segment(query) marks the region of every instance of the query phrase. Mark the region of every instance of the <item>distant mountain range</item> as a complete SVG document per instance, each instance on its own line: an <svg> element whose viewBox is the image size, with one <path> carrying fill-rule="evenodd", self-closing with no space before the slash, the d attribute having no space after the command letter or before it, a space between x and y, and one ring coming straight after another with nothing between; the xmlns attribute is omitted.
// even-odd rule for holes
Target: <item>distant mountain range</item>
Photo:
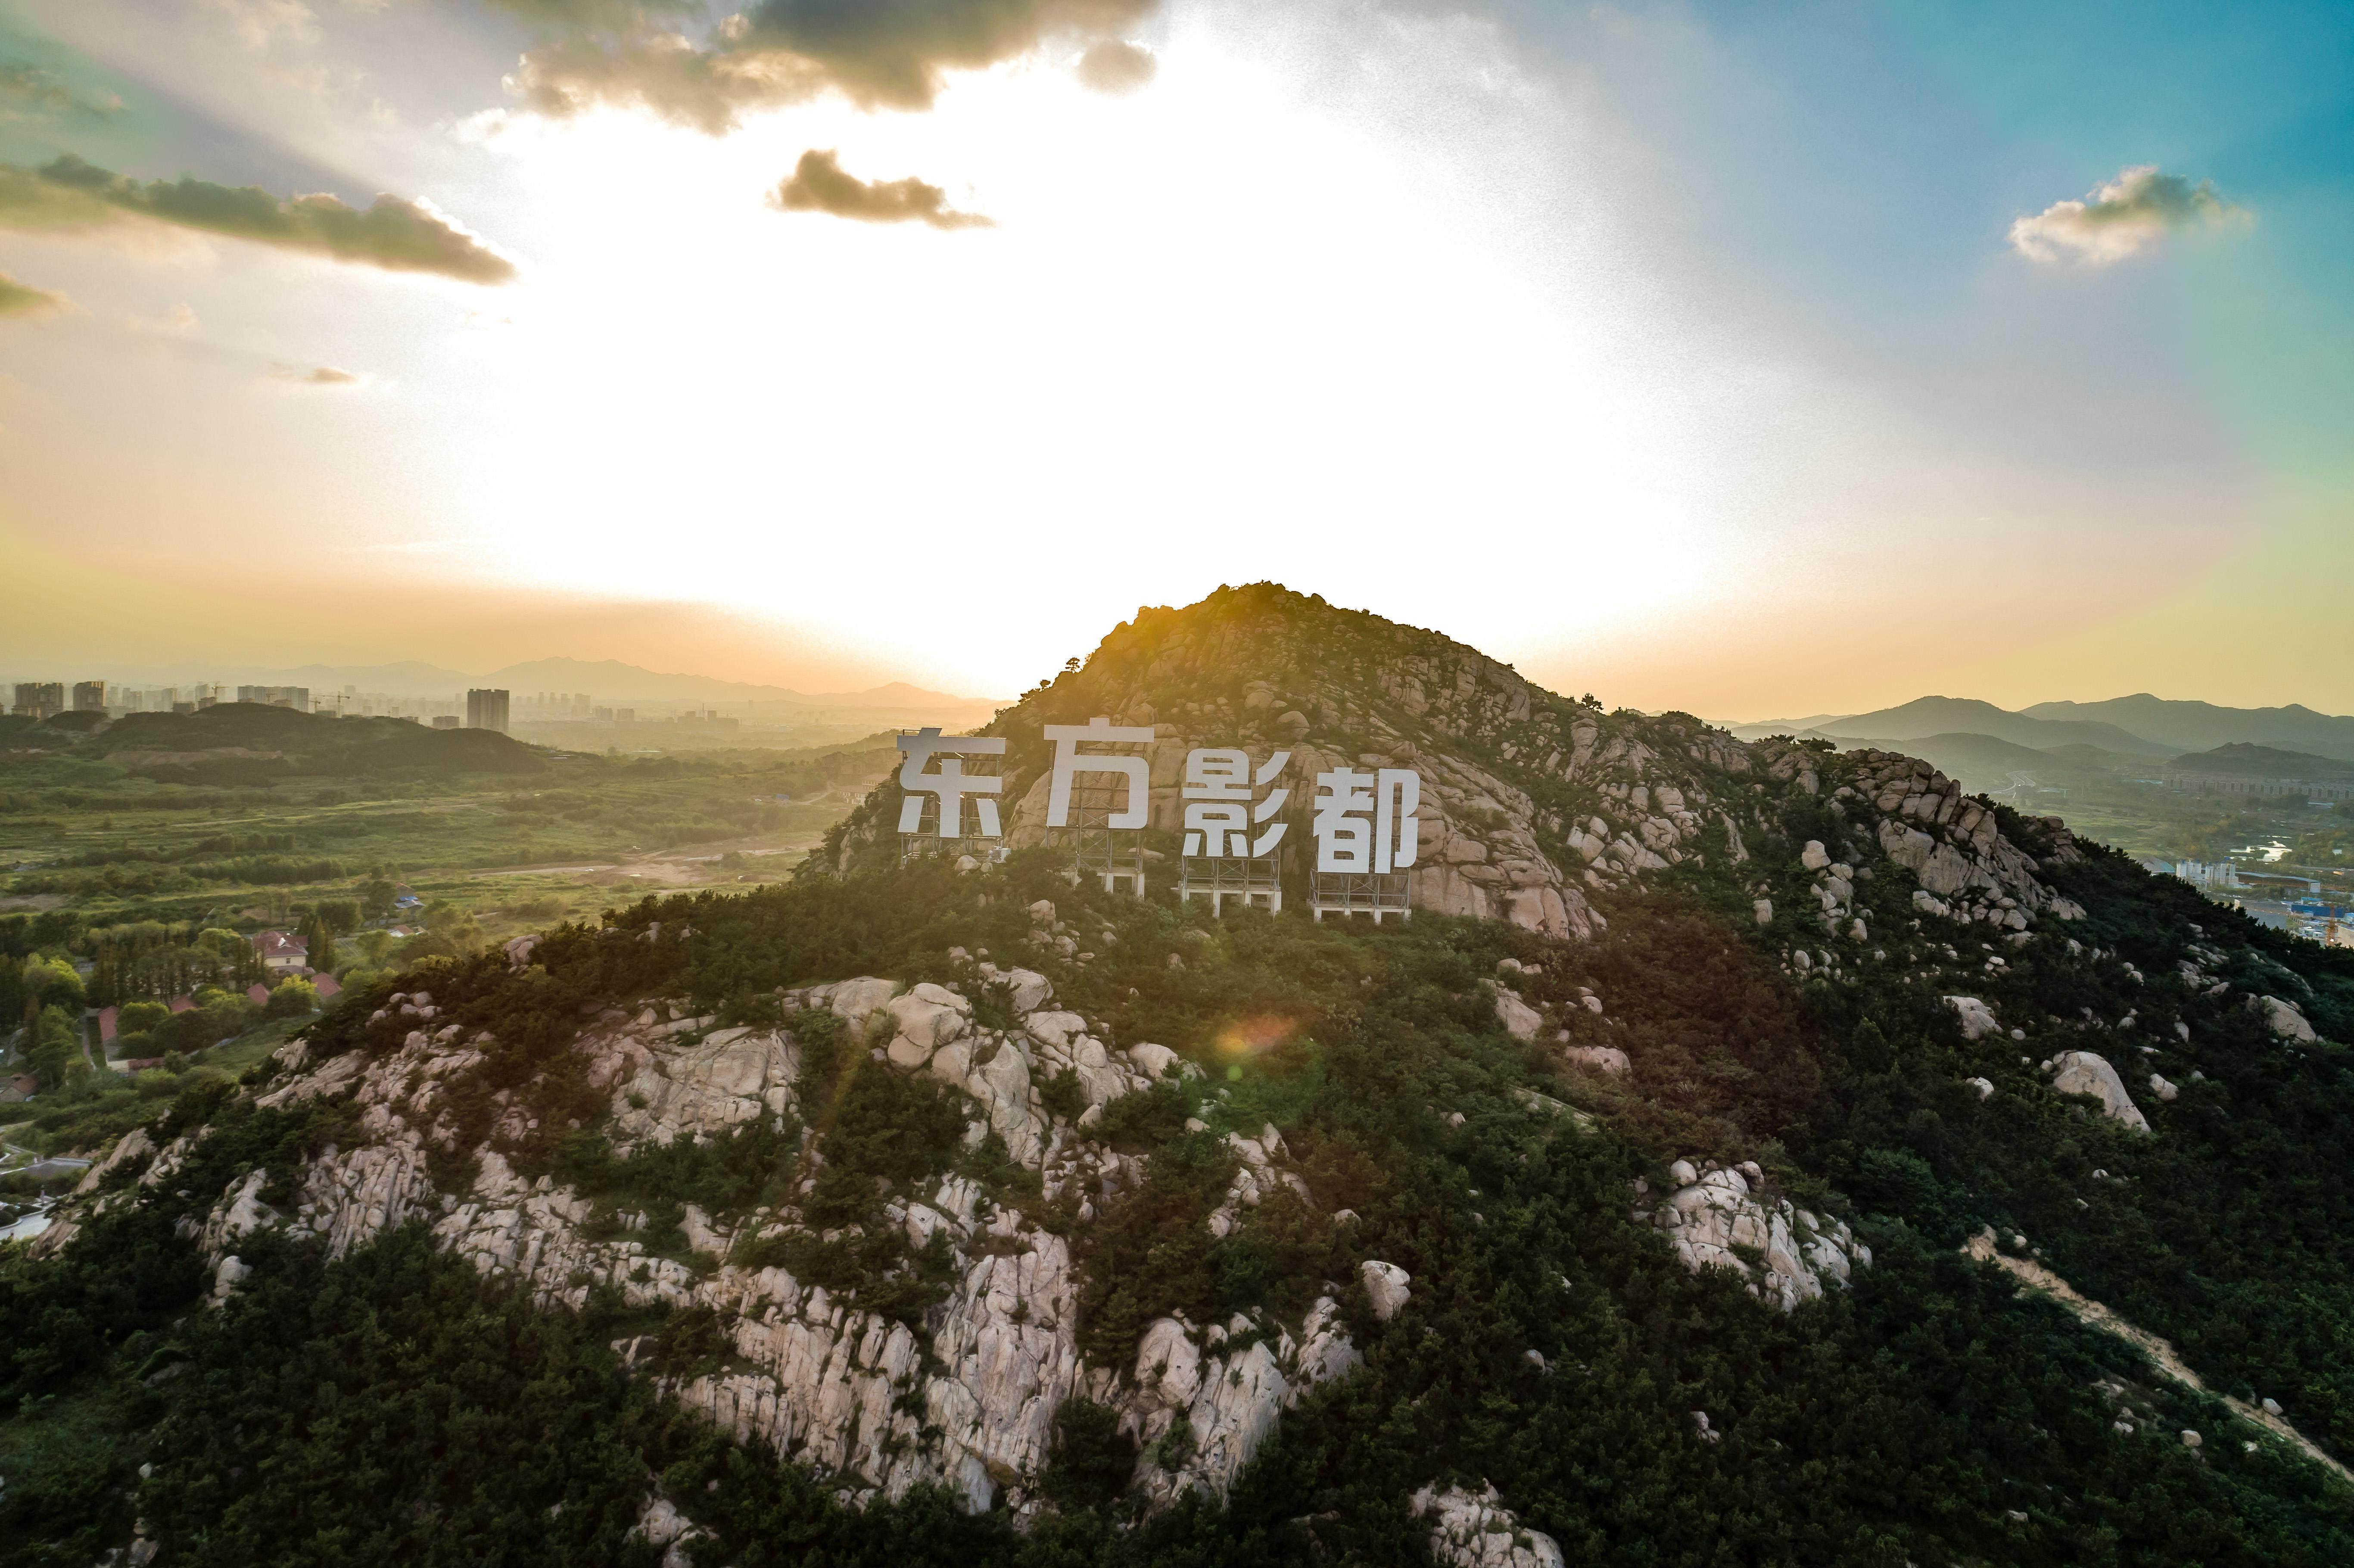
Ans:
<svg viewBox="0 0 2354 1568"><path fill-rule="evenodd" d="M2255 709L2231 708L2200 702L2166 700L2145 694L2094 703L2052 702L2012 712L1980 700L1930 695L1896 706L1852 715L1825 715L1732 726L1735 734L1748 739L1776 733L1821 736L1842 740L1916 741L1935 736L1951 740L1965 736L1986 737L2036 750L2084 747L2127 758L2167 759L2230 746L2252 746L2338 761L2354 761L2354 717L2325 715L2300 705Z"/></svg>
<svg viewBox="0 0 2354 1568"><path fill-rule="evenodd" d="M560 656L513 664L484 674L469 673L415 660L364 666L308 665L277 669L187 665L144 673L119 683L137 686L186 684L202 682L305 686L321 695L352 686L363 692L406 697L443 697L477 686L504 688L519 695L540 691L589 694L600 703L690 702L773 705L823 709L937 713L953 717L985 716L1012 699L972 698L929 691L900 681L854 693L807 694L779 686L730 681L696 674L657 672L613 660L589 662Z"/></svg>

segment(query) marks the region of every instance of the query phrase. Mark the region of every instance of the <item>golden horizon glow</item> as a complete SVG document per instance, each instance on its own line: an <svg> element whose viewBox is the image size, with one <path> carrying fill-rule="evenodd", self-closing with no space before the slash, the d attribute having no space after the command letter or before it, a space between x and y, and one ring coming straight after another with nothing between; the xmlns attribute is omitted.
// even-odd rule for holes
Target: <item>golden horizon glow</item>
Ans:
<svg viewBox="0 0 2354 1568"><path fill-rule="evenodd" d="M286 665L424 658L481 669L543 655L606 658L812 690L900 680L976 696L1020 692L1146 604L1186 604L1222 584L1267 579L1458 637L1560 692L1723 718L1864 709L1939 690L2015 705L2159 686L2174 696L2354 705L2354 674L2243 645L2213 620L2285 556L2284 508L2227 450L2190 480L2041 454L1993 418L1956 420L1893 393L1889 369L1801 329L1802 309L1710 250L1704 199L1631 125L1617 81L1552 56L1497 20L1315 2L1278 12L1210 0L1161 14L1150 86L1119 98L1086 91L1061 48L952 79L928 112L868 113L831 99L757 113L722 138L612 109L557 122L499 108L423 122L376 112L315 39L235 35L195 14L133 37L106 1L49 15L59 36L160 74L180 38L207 110L307 166L378 168L518 259L520 281L486 289L157 228L133 247L0 231L0 271L70 294L74 313L0 330L0 563L48 584L41 605L0 630L0 664L216 657ZM950 231L779 211L765 197L813 147L864 180L921 177L995 226ZM1994 233L1979 287L2053 310ZM1700 49L1682 24L1655 20L1634 48Z"/></svg>

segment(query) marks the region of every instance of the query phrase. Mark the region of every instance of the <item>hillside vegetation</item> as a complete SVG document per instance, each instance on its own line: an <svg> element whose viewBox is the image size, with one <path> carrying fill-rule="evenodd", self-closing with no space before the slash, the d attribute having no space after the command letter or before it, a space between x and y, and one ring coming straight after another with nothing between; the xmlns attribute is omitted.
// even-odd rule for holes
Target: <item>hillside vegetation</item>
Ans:
<svg viewBox="0 0 2354 1568"><path fill-rule="evenodd" d="M242 1082L195 1084L116 1147L64 1225L4 1265L0 1537L9 1562L82 1563L136 1541L160 1563L537 1562L1077 1563L2338 1563L2353 1559L2354 1340L2346 1167L2354 1144L2353 958L2272 933L2059 828L1970 800L1925 763L1779 742L1744 746L1685 716L1600 713L1443 639L1263 586L1140 617L1004 715L1012 858L981 870L898 861L886 783L790 884L654 898L361 988ZM1379 927L1180 905L1162 861L1144 900L1076 883L1040 831L1041 725L1097 715L1158 726L1150 846L1172 853L1176 758L1193 744L1290 749L1299 793L1334 759L1417 767L1426 780L1415 918ZM2173 1346L2200 1388L2022 1278L2041 1269Z"/></svg>

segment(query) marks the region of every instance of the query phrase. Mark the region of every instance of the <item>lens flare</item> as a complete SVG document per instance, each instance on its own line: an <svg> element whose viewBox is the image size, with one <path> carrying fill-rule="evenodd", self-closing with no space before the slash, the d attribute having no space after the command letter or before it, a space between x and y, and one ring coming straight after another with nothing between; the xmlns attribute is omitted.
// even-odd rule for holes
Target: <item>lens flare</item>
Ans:
<svg viewBox="0 0 2354 1568"><path fill-rule="evenodd" d="M1235 1021L1220 1031L1215 1039L1215 1048L1221 1056L1238 1065L1241 1062L1261 1056L1289 1040L1298 1029L1296 1021L1288 1018L1262 1015Z"/></svg>

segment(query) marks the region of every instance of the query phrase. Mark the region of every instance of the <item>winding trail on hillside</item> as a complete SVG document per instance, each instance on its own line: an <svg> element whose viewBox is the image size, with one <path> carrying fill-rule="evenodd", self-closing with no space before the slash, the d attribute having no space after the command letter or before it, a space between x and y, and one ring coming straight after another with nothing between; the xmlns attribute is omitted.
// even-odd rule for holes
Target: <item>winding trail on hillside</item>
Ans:
<svg viewBox="0 0 2354 1568"><path fill-rule="evenodd" d="M1990 1226L1970 1238L1964 1249L1974 1259L1996 1264L2028 1287L2058 1302L2086 1325L2125 1341L2144 1352L2163 1373L2195 1392L2218 1397L2236 1414L2290 1443L2342 1479L2354 1484L2354 1472L2304 1436L2285 1418L2211 1389L2182 1361L2168 1341L2134 1325L2102 1304L2082 1295L2059 1276L2037 1262L2003 1255L1998 1249L1996 1234Z"/></svg>

